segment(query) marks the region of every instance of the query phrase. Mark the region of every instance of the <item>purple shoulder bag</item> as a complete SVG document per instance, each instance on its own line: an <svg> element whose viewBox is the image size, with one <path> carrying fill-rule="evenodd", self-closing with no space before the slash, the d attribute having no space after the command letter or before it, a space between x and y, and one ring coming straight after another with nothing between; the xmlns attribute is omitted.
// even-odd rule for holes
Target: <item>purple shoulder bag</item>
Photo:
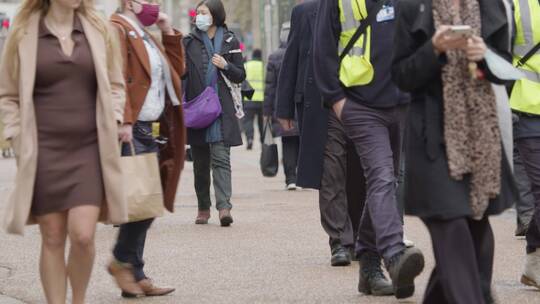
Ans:
<svg viewBox="0 0 540 304"><path fill-rule="evenodd" d="M215 88L217 81L217 72L216 75L213 79L211 85L206 87L206 89L198 96L191 100L187 101L184 93L183 99L183 105L185 124L186 127L194 129L203 129L208 127L219 118L222 112L222 108L220 100Z"/></svg>

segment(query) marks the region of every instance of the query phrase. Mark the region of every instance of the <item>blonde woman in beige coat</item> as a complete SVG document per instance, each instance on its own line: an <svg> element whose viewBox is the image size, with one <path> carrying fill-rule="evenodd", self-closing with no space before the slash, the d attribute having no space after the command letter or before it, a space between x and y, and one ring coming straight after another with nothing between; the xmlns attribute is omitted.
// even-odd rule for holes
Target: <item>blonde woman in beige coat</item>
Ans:
<svg viewBox="0 0 540 304"><path fill-rule="evenodd" d="M10 33L0 66L0 115L5 126L3 136L12 142L16 154L18 169L14 191L8 200L5 215L5 227L9 233L22 234L26 223L38 223L42 237L40 273L47 303L65 303L68 280L73 290L72 303L83 304L95 257L94 236L98 220L119 224L128 221L119 162L118 125L122 123L125 95L120 54L115 44L117 38L95 11L92 0L25 0ZM69 236L71 246L67 263L64 258L66 241Z"/></svg>

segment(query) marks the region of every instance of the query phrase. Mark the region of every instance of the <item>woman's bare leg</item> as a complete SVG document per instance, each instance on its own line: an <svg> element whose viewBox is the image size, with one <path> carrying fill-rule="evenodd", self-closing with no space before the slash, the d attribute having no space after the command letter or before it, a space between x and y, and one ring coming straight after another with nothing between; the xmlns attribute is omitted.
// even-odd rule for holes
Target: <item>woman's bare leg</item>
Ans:
<svg viewBox="0 0 540 304"><path fill-rule="evenodd" d="M64 213L55 213L46 215L37 218L40 228L42 238L42 242L40 262L40 275L42 284L48 304L66 304L67 282L67 277L65 261L65 248L67 232L67 215Z"/></svg>
<svg viewBox="0 0 540 304"><path fill-rule="evenodd" d="M73 294L72 304L84 304L86 293L93 267L95 255L95 231L100 212L100 208L93 206L82 206L71 209L68 214L68 233L71 245L70 250L67 267L67 271Z"/></svg>

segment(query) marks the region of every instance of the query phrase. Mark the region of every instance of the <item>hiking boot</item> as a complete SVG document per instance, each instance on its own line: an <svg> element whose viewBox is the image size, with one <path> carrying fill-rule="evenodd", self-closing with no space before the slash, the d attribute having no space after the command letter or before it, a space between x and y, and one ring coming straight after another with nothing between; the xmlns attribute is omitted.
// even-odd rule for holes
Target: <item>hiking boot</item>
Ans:
<svg viewBox="0 0 540 304"><path fill-rule="evenodd" d="M402 299L410 297L414 294L415 290L414 280L422 271L424 267L424 258L422 253L418 248L412 247L414 248L407 248L390 258L386 266L393 284L395 297L399 299Z"/></svg>
<svg viewBox="0 0 540 304"><path fill-rule="evenodd" d="M345 247L340 245L332 249L331 265L334 267L347 266L351 265L351 258L349 250Z"/></svg>
<svg viewBox="0 0 540 304"><path fill-rule="evenodd" d="M360 265L359 276L358 291L366 295L381 296L390 296L394 294L393 284L386 278L383 272L381 264L381 260L378 254L371 252L365 252L360 257Z"/></svg>

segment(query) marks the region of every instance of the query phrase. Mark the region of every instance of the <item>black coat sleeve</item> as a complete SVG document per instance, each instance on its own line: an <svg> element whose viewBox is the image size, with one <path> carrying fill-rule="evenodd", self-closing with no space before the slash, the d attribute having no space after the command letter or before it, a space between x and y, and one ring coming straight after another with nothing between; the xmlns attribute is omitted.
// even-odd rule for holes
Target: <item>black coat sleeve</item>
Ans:
<svg viewBox="0 0 540 304"><path fill-rule="evenodd" d="M514 42L515 36L515 27L511 25L507 21L504 26L500 27L498 30L493 33L488 37L486 37L485 42L489 49L507 61L512 62L513 57L511 48L512 48L509 44L510 41ZM491 71L489 67L485 61L479 62L479 68L483 70L485 74L486 79L493 83L500 84L508 84L508 81L502 80L495 76ZM506 12L506 8L504 3L501 1L492 5L497 6L502 13L501 15L505 16ZM512 27L512 34L510 28L510 27ZM511 9L514 9L513 4Z"/></svg>
<svg viewBox="0 0 540 304"><path fill-rule="evenodd" d="M278 81L278 96L276 114L277 118L288 119L294 119L295 113L295 99L294 97L297 85L299 54L300 43L302 38L301 31L301 16L297 6L293 9L291 17L291 24L287 47L284 57Z"/></svg>
<svg viewBox="0 0 540 304"><path fill-rule="evenodd" d="M243 58L242 53L234 53L229 56L228 64L228 68L225 70L221 70L230 81L234 83L241 84L246 78L246 74L243 62ZM235 38L231 41L233 49L240 49L240 42Z"/></svg>
<svg viewBox="0 0 540 304"><path fill-rule="evenodd" d="M425 87L431 83L435 79L440 78L441 70L442 66L447 62L445 55L437 56L430 36L426 41L420 41L413 36L411 30L415 15L418 8L413 4L400 1L397 7L397 13L394 56L393 55L392 76L393 80L398 87L403 91L412 92Z"/></svg>
<svg viewBox="0 0 540 304"><path fill-rule="evenodd" d="M315 29L313 49L314 71L316 83L320 90L326 105L331 106L346 97L345 92L341 85L339 77L339 70L340 66L338 50L338 46L341 30L341 25L339 17L339 13L338 0L320 0Z"/></svg>
<svg viewBox="0 0 540 304"><path fill-rule="evenodd" d="M263 108L264 116L272 116L274 112L274 108L276 99L276 95L278 72L277 59L273 53L269 58L268 61L266 75L264 95L264 101Z"/></svg>

